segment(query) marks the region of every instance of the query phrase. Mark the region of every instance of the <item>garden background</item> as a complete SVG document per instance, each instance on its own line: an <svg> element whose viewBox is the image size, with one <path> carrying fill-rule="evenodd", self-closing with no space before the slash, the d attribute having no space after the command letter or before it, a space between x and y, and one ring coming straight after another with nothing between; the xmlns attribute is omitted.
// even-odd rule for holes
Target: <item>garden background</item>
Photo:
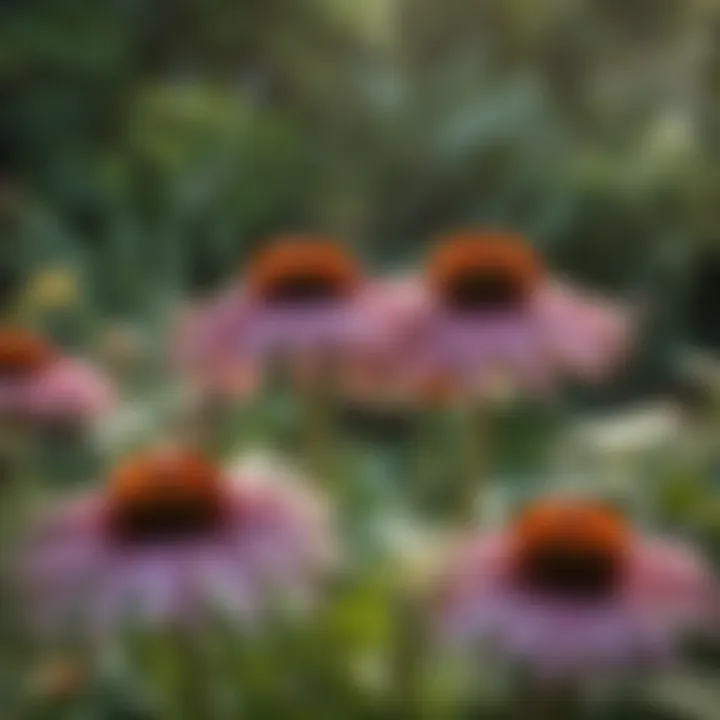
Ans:
<svg viewBox="0 0 720 720"><path fill-rule="evenodd" d="M341 237L371 266L388 272L416 266L439 235L464 227L510 227L530 237L557 270L587 287L627 300L641 317L631 356L617 378L600 388L571 388L560 407L524 409L499 423L497 471L512 493L523 495L536 477L591 468L629 503L636 500L659 524L688 533L716 556L720 551L720 503L714 442L720 375L712 356L720 345L720 1L708 0L155 0L1 0L0 5L0 300L6 319L30 323L107 364L130 391L91 459L62 456L55 438L51 462L74 480L150 437L162 437L176 399L161 365L172 329L187 302L209 295L237 277L250 253L277 234L301 231ZM257 656L254 717L373 717L374 677L365 665L344 676L337 657L370 657L389 640L382 603L385 574L368 573L329 621L342 627L342 650L314 627L294 658L307 665L301 691L277 688L264 674L282 674L277 653ZM369 430L374 451L346 476L360 475L356 515L395 502L409 445L404 418L373 418ZM653 717L717 719L717 646L699 651L702 680L650 692ZM101 697L70 705L75 718L136 717L138 698L121 683ZM480 711L438 678L427 707L439 718ZM230 445L242 431L263 435L245 415L229 425ZM378 516L401 546L402 522ZM427 465L441 487L445 454ZM568 442L547 439L561 423Z"/></svg>

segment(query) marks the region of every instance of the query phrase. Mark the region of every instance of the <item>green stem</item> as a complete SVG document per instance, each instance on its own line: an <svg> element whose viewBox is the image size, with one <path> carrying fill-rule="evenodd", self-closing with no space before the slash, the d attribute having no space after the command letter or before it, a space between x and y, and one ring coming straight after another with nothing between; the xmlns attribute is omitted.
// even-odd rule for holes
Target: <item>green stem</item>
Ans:
<svg viewBox="0 0 720 720"><path fill-rule="evenodd" d="M10 576L10 558L25 524L34 499L33 477L29 467L32 454L28 434L18 424L2 420L0 424L0 676L4 677L13 693L20 692L32 661L33 645L19 614L21 607L15 584Z"/></svg>
<svg viewBox="0 0 720 720"><path fill-rule="evenodd" d="M576 684L566 683L541 683L536 680L526 682L516 709L517 720L525 720L531 716L535 720L580 720L585 716L580 688Z"/></svg>
<svg viewBox="0 0 720 720"><path fill-rule="evenodd" d="M179 628L171 635L174 690L173 703L176 720L214 720L218 716L216 704L212 695L213 691L206 670L206 664L203 649L201 645L202 638L191 629Z"/></svg>
<svg viewBox="0 0 720 720"><path fill-rule="evenodd" d="M333 396L331 376L325 377L320 371L303 383L299 389L299 396L301 407L300 430L304 455L308 469L321 483L328 485L332 480L335 471L334 462L336 438L333 427Z"/></svg>
<svg viewBox="0 0 720 720"><path fill-rule="evenodd" d="M30 509L34 494L33 489L35 469L31 461L37 453L30 445L31 439L29 432L18 424L0 419L0 491L2 498L0 505L0 528L3 534L12 534L18 530ZM3 536L0 540L7 540Z"/></svg>
<svg viewBox="0 0 720 720"><path fill-rule="evenodd" d="M424 510L427 503L427 496L433 485L435 479L434 452L434 436L438 430L436 420L431 410L420 409L416 418L417 422L416 431L412 436L409 446L405 451L409 458L409 462L399 478L394 479L406 488L406 499L409 505L417 512Z"/></svg>
<svg viewBox="0 0 720 720"><path fill-rule="evenodd" d="M416 720L423 715L422 689L424 662L424 652L426 644L425 629L427 625L422 611L421 598L409 588L402 588L397 591L393 608L394 616L394 636L391 661L391 689L388 716L402 720Z"/></svg>
<svg viewBox="0 0 720 720"><path fill-rule="evenodd" d="M465 407L462 419L462 441L463 447L461 452L464 462L458 484L455 506L455 516L458 521L464 524L471 524L477 521L478 499L483 490L489 475L489 431L490 427L488 409L485 404L481 402Z"/></svg>

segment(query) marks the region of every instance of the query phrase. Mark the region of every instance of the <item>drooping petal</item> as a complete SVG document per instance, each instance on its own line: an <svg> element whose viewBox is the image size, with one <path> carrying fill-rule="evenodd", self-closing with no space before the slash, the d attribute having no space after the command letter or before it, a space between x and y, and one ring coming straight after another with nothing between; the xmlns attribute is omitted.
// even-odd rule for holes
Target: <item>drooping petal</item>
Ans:
<svg viewBox="0 0 720 720"><path fill-rule="evenodd" d="M93 367L79 360L65 358L55 361L46 371L39 374L28 386L26 399L28 414L43 420L88 420L96 418L112 409L115 400L113 388L104 376Z"/></svg>
<svg viewBox="0 0 720 720"><path fill-rule="evenodd" d="M643 612L671 620L685 620L701 617L708 618L713 610L713 602L717 602L717 587L713 587L712 574L708 565L697 553L684 546L665 539L651 538L638 543L632 555L626 590L627 602L633 606L641 608Z"/></svg>
<svg viewBox="0 0 720 720"><path fill-rule="evenodd" d="M537 296L535 309L539 332L543 334L543 344L551 362L555 363L559 368L588 380L600 380L615 368L627 353L630 333L630 313L618 306L614 306L606 301L583 295L579 291L555 283L544 286Z"/></svg>

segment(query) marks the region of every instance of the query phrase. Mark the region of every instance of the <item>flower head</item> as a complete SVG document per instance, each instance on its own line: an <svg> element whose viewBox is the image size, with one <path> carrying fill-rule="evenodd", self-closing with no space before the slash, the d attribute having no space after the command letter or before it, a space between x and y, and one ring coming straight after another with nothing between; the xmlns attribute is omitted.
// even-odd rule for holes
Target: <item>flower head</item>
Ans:
<svg viewBox="0 0 720 720"><path fill-rule="evenodd" d="M432 254L427 271L428 281L434 293L447 308L462 313L482 313L520 310L527 306L543 279L544 271L541 260L535 251L520 237L507 232L483 233L464 232L447 237Z"/></svg>
<svg viewBox="0 0 720 720"><path fill-rule="evenodd" d="M106 411L112 403L113 393L109 384L103 376L87 363L65 356L42 337L22 328L6 328L0 329L0 412L13 418L44 422L74 422L89 419Z"/></svg>
<svg viewBox="0 0 720 720"><path fill-rule="evenodd" d="M0 378L9 379L22 379L35 376L48 368L55 359L55 353L48 342L27 330L20 328L2 328L0 332Z"/></svg>
<svg viewBox="0 0 720 720"><path fill-rule="evenodd" d="M337 365L356 353L376 347L388 336L389 325L378 299L377 284L365 276L358 260L342 245L332 240L310 236L297 236L278 240L258 252L244 273L241 288L233 288L201 309L181 328L180 350L181 361L189 371L212 385L223 385L223 378L231 378L263 365L270 359L317 362L331 360Z"/></svg>
<svg viewBox="0 0 720 720"><path fill-rule="evenodd" d="M331 239L293 238L280 240L259 252L252 261L245 275L249 293L254 297L267 303L287 306L310 305L339 302L348 299L357 291L362 282L363 274L359 264L353 256Z"/></svg>
<svg viewBox="0 0 720 720"><path fill-rule="evenodd" d="M36 617L55 627L80 614L84 626L92 630L110 630L128 616L155 623L201 621L210 609L249 622L273 608L278 601L302 603L311 599L323 574L331 567L333 546L327 510L323 502L289 471L272 464L260 468L244 463L226 471L193 450L178 447L157 449L128 459L116 468L105 486L51 511L33 532L21 562L22 576Z"/></svg>
<svg viewBox="0 0 720 720"><path fill-rule="evenodd" d="M595 601L610 598L619 588L621 576L625 572L630 539L630 530L624 518L609 509L591 504L546 502L532 507L517 522L512 539L511 558L518 587L529 593L566 600Z"/></svg>
<svg viewBox="0 0 720 720"><path fill-rule="evenodd" d="M153 452L133 458L120 465L111 475L106 496L108 532L117 542L129 545L146 545L165 542L177 542L216 530L221 526L225 503L224 491L220 470L197 453L185 450L167 453Z"/></svg>
<svg viewBox="0 0 720 720"><path fill-rule="evenodd" d="M413 327L412 339L404 348L406 371L422 387L422 377L450 373L467 389L491 395L496 377L512 376L515 385L545 392L563 375L592 379L603 377L620 361L626 343L626 320L622 313L603 302L586 297L552 280L538 253L520 236L504 231L468 231L447 236L431 256L424 277L417 280L420 290L414 310L405 322Z"/></svg>
<svg viewBox="0 0 720 720"><path fill-rule="evenodd" d="M479 535L457 552L441 575L438 610L442 629L451 637L487 640L507 658L540 675L577 675L600 670L612 670L664 660L671 654L678 634L686 625L707 620L712 595L710 571L690 547L643 535L613 509L587 500L556 499L537 503L520 516L507 530L496 535Z"/></svg>

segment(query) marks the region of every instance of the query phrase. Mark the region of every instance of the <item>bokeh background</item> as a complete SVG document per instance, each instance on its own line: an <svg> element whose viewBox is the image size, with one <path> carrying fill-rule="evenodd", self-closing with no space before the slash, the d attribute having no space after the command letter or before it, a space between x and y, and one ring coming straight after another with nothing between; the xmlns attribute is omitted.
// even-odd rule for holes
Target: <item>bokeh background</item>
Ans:
<svg viewBox="0 0 720 720"><path fill-rule="evenodd" d="M699 253L711 253L720 221L717 199L717 123L720 62L717 39L720 8L711 0L582 0L539 4L523 0L372 0L361 4L338 0L239 2L231 0L164 0L160 2L65 0L2 3L0 74L3 241L1 264L4 295L9 297L29 275L50 264L72 266L96 308L108 313L133 313L163 302L168 293L202 292L224 280L254 246L279 230L315 230L347 237L372 261L390 265L414 260L438 233L473 224L507 225L528 233L564 269L598 287L643 297L664 341L679 341L694 333L711 342L720 334L703 312L715 299L704 294L690 318L686 313L687 289ZM667 369L655 349L645 360L653 378ZM699 264L710 273L710 290L717 279L704 256ZM646 371L634 383L654 385Z"/></svg>
<svg viewBox="0 0 720 720"><path fill-rule="evenodd" d="M162 436L167 396L161 377L163 347L185 302L210 294L236 277L249 253L278 232L319 232L344 238L374 267L390 271L414 266L440 234L465 226L505 226L524 232L560 271L586 286L629 301L641 319L631 358L611 385L569 393L574 418L564 441L552 445L552 466L574 474L589 466L666 527L680 529L720 557L720 510L712 408L720 383L713 355L720 344L720 3L714 0L87 0L1 0L0 5L0 304L5 318L37 325L65 344L101 358L132 391L90 459L64 456L55 437L49 455L54 468L75 479L87 476L140 440ZM375 665L354 665L355 685L337 669L337 656L369 656L392 636L382 607L385 576L369 573L321 628L313 626L288 656L306 665L304 704L320 717L371 717ZM617 714L612 717L717 719L717 646L700 652L701 681L661 689L668 714ZM509 437L507 475L548 472L545 424L534 411L511 417L499 430ZM258 656L257 717L286 717L299 696L276 689L279 652ZM401 466L386 446L361 466L367 480L355 503L358 510L383 507L381 496ZM112 693L84 717L136 717ZM425 463L440 486L447 467L443 453ZM395 419L382 418L380 437L398 445L394 437ZM391 543L404 544L403 525L390 517Z"/></svg>

